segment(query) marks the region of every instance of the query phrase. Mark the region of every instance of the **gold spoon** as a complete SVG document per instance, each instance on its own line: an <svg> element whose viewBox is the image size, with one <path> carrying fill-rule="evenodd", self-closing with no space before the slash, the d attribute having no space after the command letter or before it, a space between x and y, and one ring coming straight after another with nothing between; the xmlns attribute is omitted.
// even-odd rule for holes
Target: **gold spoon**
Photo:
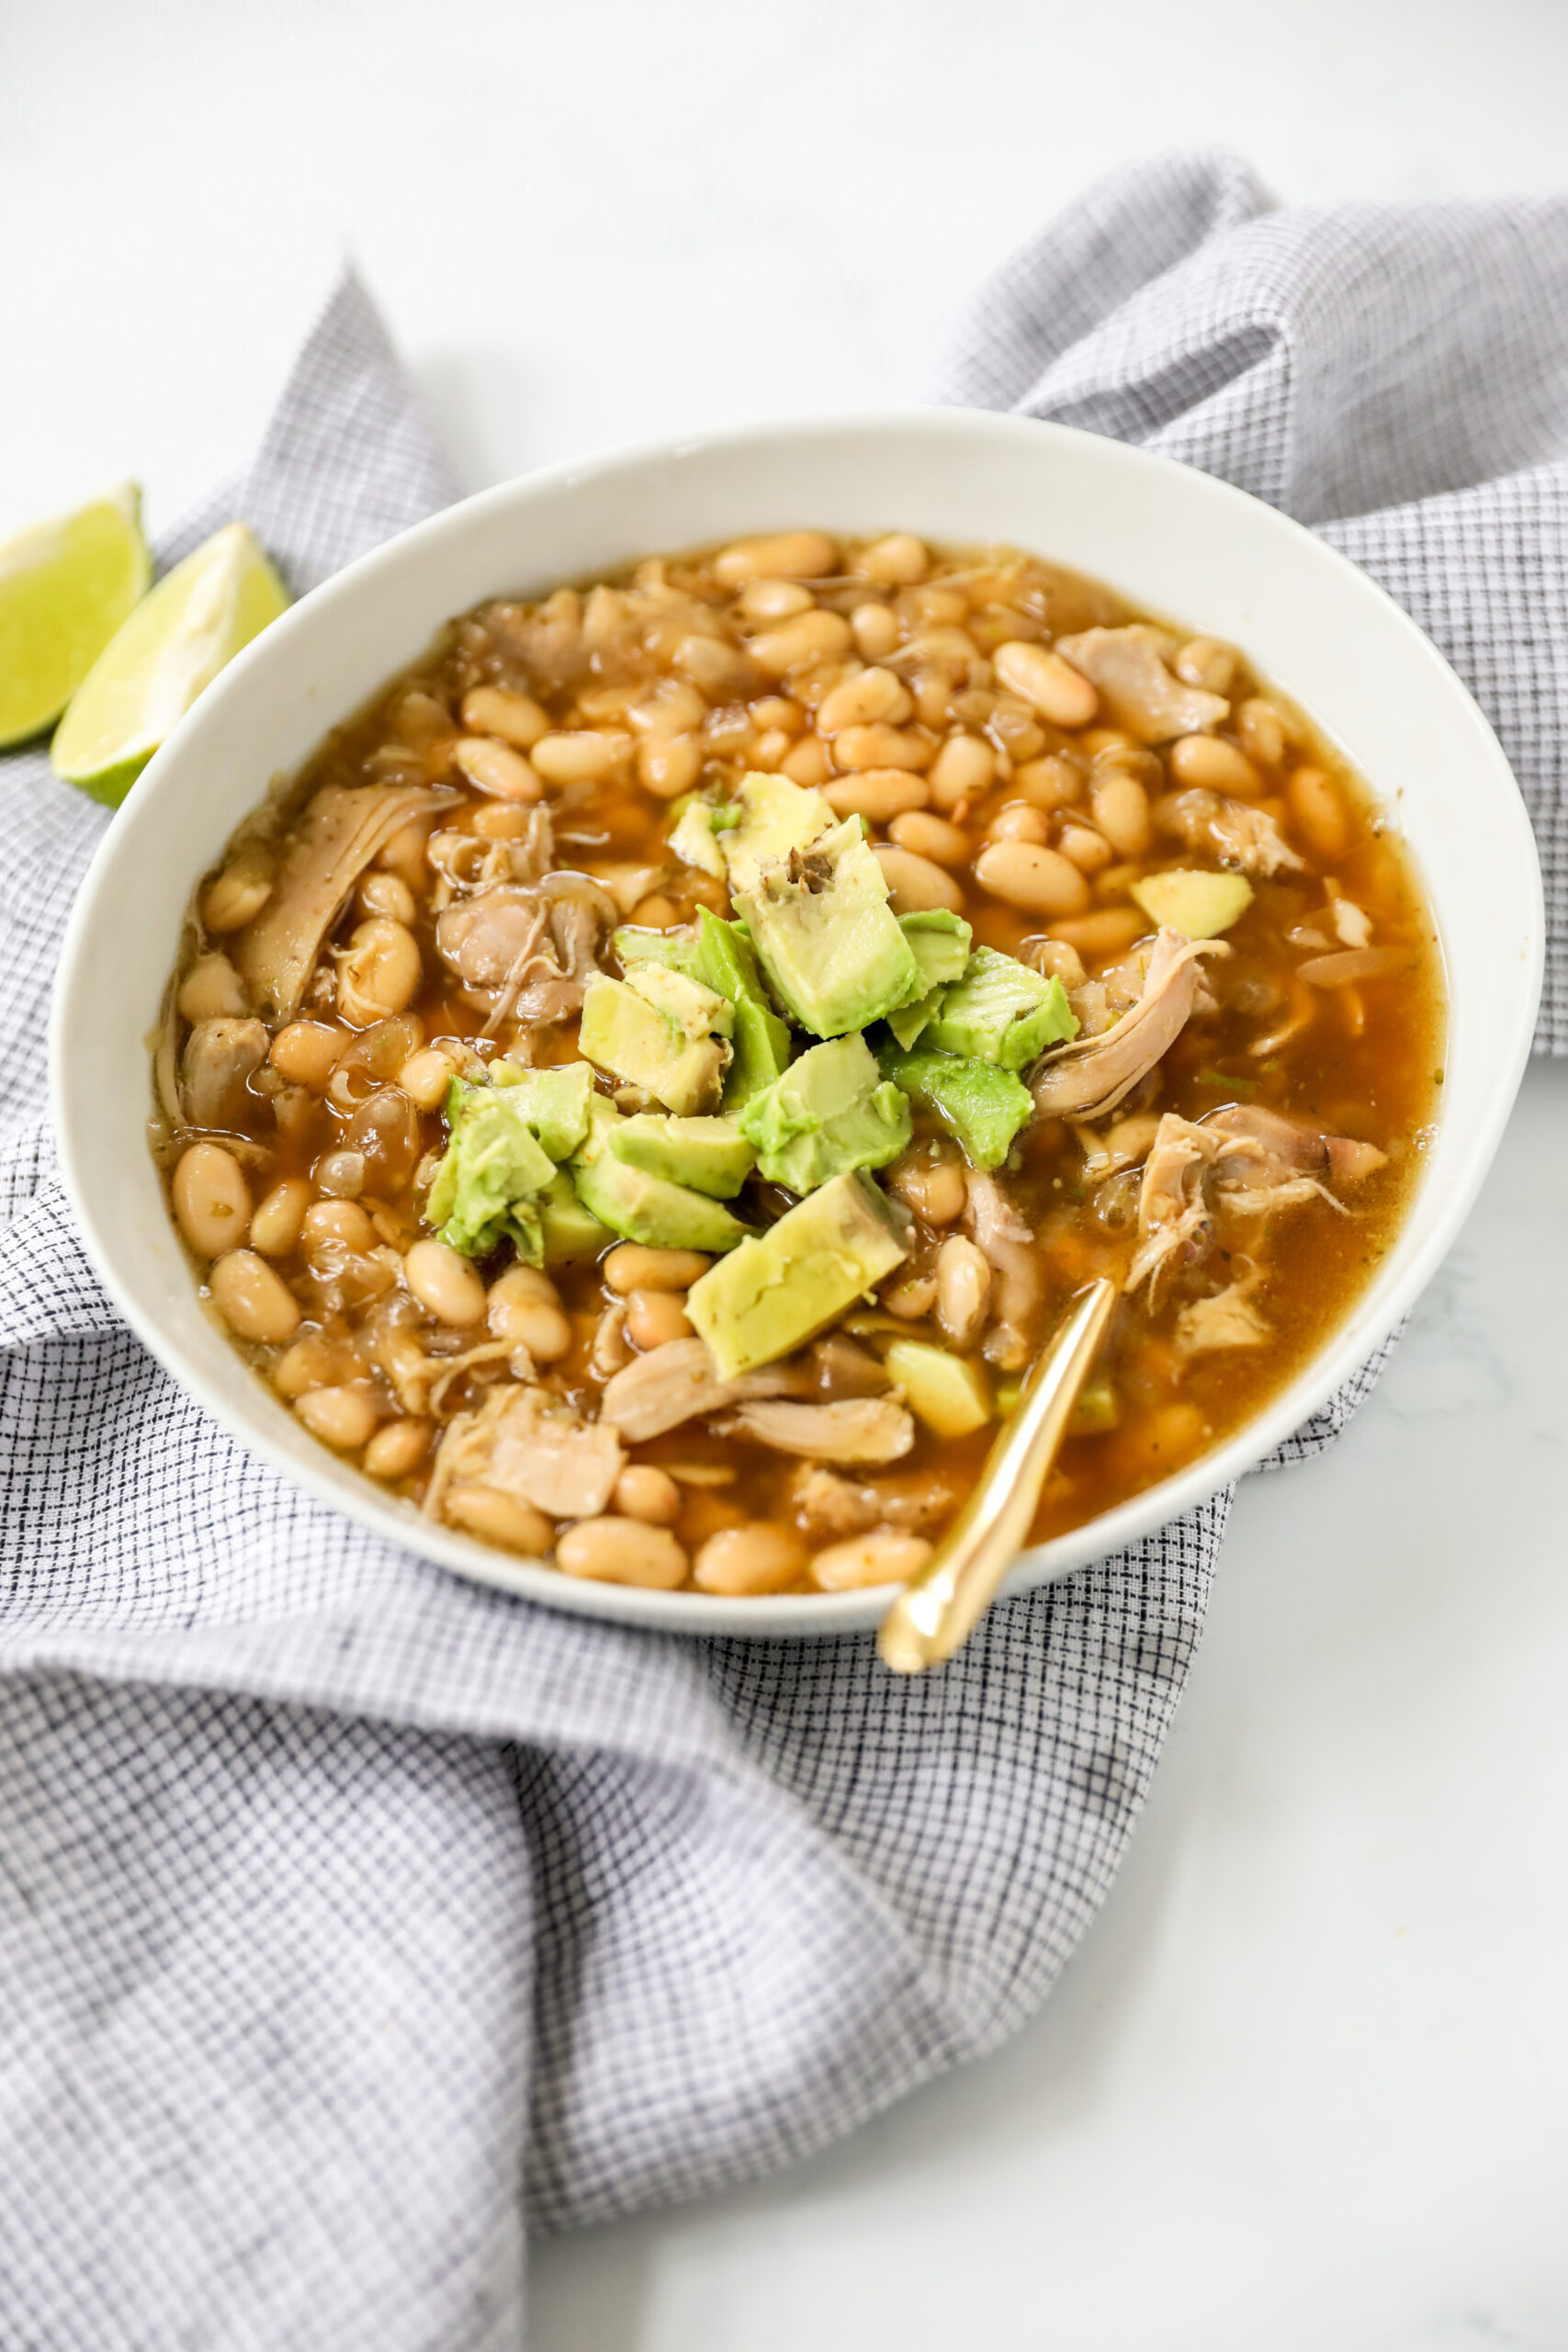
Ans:
<svg viewBox="0 0 1568 2352"><path fill-rule="evenodd" d="M961 1646L985 1611L1027 1538L1043 1487L1086 1377L1096 1356L1118 1293L1111 1280L1101 1276L1075 1295L1057 1330L1023 1385L1017 1407L992 1447L977 1484L944 1539L890 1606L878 1632L877 1645L884 1663L895 1671L912 1674L946 1661Z"/></svg>

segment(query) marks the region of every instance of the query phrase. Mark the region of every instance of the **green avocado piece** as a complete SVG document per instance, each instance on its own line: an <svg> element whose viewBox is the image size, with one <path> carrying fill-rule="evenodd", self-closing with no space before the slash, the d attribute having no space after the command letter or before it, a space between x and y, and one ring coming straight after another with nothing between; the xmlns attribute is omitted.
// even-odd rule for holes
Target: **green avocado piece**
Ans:
<svg viewBox="0 0 1568 2352"><path fill-rule="evenodd" d="M502 1061L491 1065L491 1085L507 1091L510 1108L523 1119L552 1160L559 1164L580 1147L587 1131L588 1105L593 1092L592 1072L586 1061L549 1068L528 1069Z"/></svg>
<svg viewBox="0 0 1568 2352"><path fill-rule="evenodd" d="M1015 1137L1032 1114L1033 1102L1028 1089L1011 1073L987 1063L925 1048L907 1054L889 1045L877 1054L883 1073L918 1102L931 1111L960 1145L972 1165L987 1171L1000 1166Z"/></svg>
<svg viewBox="0 0 1568 2352"><path fill-rule="evenodd" d="M792 1351L830 1323L901 1261L908 1253L897 1232L891 1205L871 1179L856 1170L831 1179L792 1209L763 1235L748 1238L694 1284L687 1298L687 1312L726 1380Z"/></svg>
<svg viewBox="0 0 1568 2352"><path fill-rule="evenodd" d="M698 797L685 805L669 835L670 846L676 857L720 880L725 878L727 868L714 829L712 806Z"/></svg>
<svg viewBox="0 0 1568 2352"><path fill-rule="evenodd" d="M731 1062L725 1077L721 1107L732 1112L775 1079L788 1064L791 1049L790 1028L772 1006L744 926L724 920L704 907L696 933L644 931L625 926L614 934L612 944L628 976L635 965L660 964L682 974L730 1001L734 1008Z"/></svg>
<svg viewBox="0 0 1568 2352"><path fill-rule="evenodd" d="M596 1096L591 1106L587 1140L570 1164L579 1201L605 1226L623 1238L655 1247L716 1252L729 1250L747 1237L747 1230L721 1203L682 1184L626 1163L612 1148L622 1119L612 1103Z"/></svg>
<svg viewBox="0 0 1568 2352"><path fill-rule="evenodd" d="M807 848L762 864L753 887L736 889L735 896L763 970L780 1000L800 1025L819 1038L830 1038L860 1028L908 1001L920 989L920 968L887 902L887 887L858 817L849 817L813 840Z"/></svg>
<svg viewBox="0 0 1568 2352"><path fill-rule="evenodd" d="M623 1119L611 1135L609 1148L622 1162L711 1197L728 1200L737 1194L755 1164L756 1154L733 1118L715 1116L684 1118L664 1114L638 1114Z"/></svg>
<svg viewBox="0 0 1568 2352"><path fill-rule="evenodd" d="M819 1045L803 1053L773 1084L751 1099L739 1115L739 1131L756 1149L760 1172L768 1181L803 1196L846 1170L886 1166L907 1148L910 1135L909 1104L897 1086L883 1079L874 1057L858 1033Z"/></svg>
<svg viewBox="0 0 1568 2352"><path fill-rule="evenodd" d="M629 972L634 965L653 962L694 978L700 978L696 935L688 928L662 931L623 926L613 933L611 944L625 971Z"/></svg>
<svg viewBox="0 0 1568 2352"><path fill-rule="evenodd" d="M923 1033L923 1045L1011 1070L1022 1069L1050 1045L1076 1036L1078 1025L1059 977L1043 978L1016 959L983 945L972 954L961 978L945 989L937 1012Z"/></svg>
<svg viewBox="0 0 1568 2352"><path fill-rule="evenodd" d="M967 1435L992 1418L994 1408L984 1364L929 1343L911 1339L897 1339L886 1350L884 1363L912 1410L940 1436L953 1437Z"/></svg>
<svg viewBox="0 0 1568 2352"><path fill-rule="evenodd" d="M527 1263L541 1262L542 1239L536 1201L555 1177L555 1164L537 1139L510 1091L453 1079L447 1095L448 1144L431 1185L423 1215L449 1245L472 1257L485 1257L510 1238Z"/></svg>
<svg viewBox="0 0 1568 2352"><path fill-rule="evenodd" d="M908 1003L887 1015L888 1023L902 1047L908 1050L935 1016L943 987L962 975L969 956L972 931L967 922L948 909L909 911L897 919L920 971L920 992Z"/></svg>
<svg viewBox="0 0 1568 2352"><path fill-rule="evenodd" d="M1202 869L1170 869L1147 876L1133 885L1129 894L1157 926L1172 928L1195 940L1215 937L1230 928L1251 903L1254 894L1250 882L1243 875Z"/></svg>
<svg viewBox="0 0 1568 2352"><path fill-rule="evenodd" d="M734 896L755 886L764 865L786 860L791 850L803 847L833 826L833 812L821 792L797 786L782 775L754 770L744 776L729 807L739 812L739 821L719 834L718 842Z"/></svg>
<svg viewBox="0 0 1568 2352"><path fill-rule="evenodd" d="M579 1048L592 1063L644 1090L678 1114L690 1115L716 1108L725 1073L730 1062L734 1010L728 1001L684 974L652 961L634 964L627 982L595 974L588 982L580 1025Z"/></svg>
<svg viewBox="0 0 1568 2352"><path fill-rule="evenodd" d="M972 929L968 922L949 909L931 909L905 913L897 919L919 967L923 992L961 977L971 956Z"/></svg>
<svg viewBox="0 0 1568 2352"><path fill-rule="evenodd" d="M594 1260L617 1238L616 1233L602 1223L580 1199L567 1172L559 1170L538 1201L543 1261L546 1266Z"/></svg>
<svg viewBox="0 0 1568 2352"><path fill-rule="evenodd" d="M770 1004L753 949L742 928L704 908L698 913L698 964L696 975L705 984L728 999L734 1006L733 1058L725 1081L722 1108L732 1113L776 1080L788 1065L792 1049L790 1028Z"/></svg>

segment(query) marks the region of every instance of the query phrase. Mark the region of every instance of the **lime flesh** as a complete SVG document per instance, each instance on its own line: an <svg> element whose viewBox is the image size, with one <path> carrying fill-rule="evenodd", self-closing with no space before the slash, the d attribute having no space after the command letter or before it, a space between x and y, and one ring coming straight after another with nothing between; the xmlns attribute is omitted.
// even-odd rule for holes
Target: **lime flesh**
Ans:
<svg viewBox="0 0 1568 2352"><path fill-rule="evenodd" d="M30 526L0 547L0 748L26 740L53 722L145 592L152 571L139 520L140 492L131 483L63 517Z"/></svg>
<svg viewBox="0 0 1568 2352"><path fill-rule="evenodd" d="M247 526L235 522L216 532L156 585L119 628L73 696L54 738L51 757L58 775L110 806L118 806L150 758L223 666L288 606L288 594Z"/></svg>

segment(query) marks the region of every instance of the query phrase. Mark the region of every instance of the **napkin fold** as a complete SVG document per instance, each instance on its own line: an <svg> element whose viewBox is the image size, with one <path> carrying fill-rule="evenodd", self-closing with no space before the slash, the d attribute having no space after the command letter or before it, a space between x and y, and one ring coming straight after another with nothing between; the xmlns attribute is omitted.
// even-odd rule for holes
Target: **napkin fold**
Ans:
<svg viewBox="0 0 1568 2352"><path fill-rule="evenodd" d="M886 1677L863 1640L690 1643L593 1625L470 1587L340 1521L234 1446L164 1377L116 1317L75 1238L41 1120L46 1002L66 909L105 820L29 752L4 763L0 907L0 2341L106 2352L197 2342L213 2352L502 2352L522 2335L525 2223L565 2227L732 2183L809 2154L942 2068L995 2046L1042 1999L1111 1884L1200 1636L1229 1493L1067 1582L997 1609L959 1661L928 1682ZM1244 167L1226 156L1173 156L1097 187L985 288L937 377L936 396L1050 415L1161 447L1291 507L1375 573L1444 645L1489 709L1530 800L1550 881L1554 959L1540 1042L1568 1050L1562 730L1568 706L1568 203L1268 209ZM242 512L302 589L453 495L451 478L362 288L347 277L310 336L253 466L172 535L164 560ZM1274 1459L1326 1444L1376 1379L1382 1354Z"/></svg>

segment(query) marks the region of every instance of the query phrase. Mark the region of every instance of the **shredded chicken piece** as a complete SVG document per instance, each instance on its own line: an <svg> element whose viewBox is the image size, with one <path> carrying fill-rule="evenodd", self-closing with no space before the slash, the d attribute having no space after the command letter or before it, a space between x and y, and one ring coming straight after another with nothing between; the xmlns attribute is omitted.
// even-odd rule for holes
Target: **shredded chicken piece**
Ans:
<svg viewBox="0 0 1568 2352"><path fill-rule="evenodd" d="M791 1505L797 1525L808 1539L826 1542L850 1536L884 1524L919 1533L938 1525L960 1498L957 1486L938 1475L927 1474L874 1481L856 1481L819 1463L806 1463L796 1471L791 1485Z"/></svg>
<svg viewBox="0 0 1568 2352"><path fill-rule="evenodd" d="M1168 1113L1161 1120L1145 1168L1138 1205L1138 1246L1123 1287L1130 1294L1207 1229L1209 1214L1202 1180L1220 1146L1210 1130Z"/></svg>
<svg viewBox="0 0 1568 2352"><path fill-rule="evenodd" d="M479 1366L507 1362L513 1378L525 1381L534 1379L536 1369L526 1350L511 1341L491 1338L453 1357L434 1360L430 1368L436 1375L429 1387L427 1411L437 1416L443 1412L451 1386L467 1373Z"/></svg>
<svg viewBox="0 0 1568 2352"><path fill-rule="evenodd" d="M436 951L464 986L471 1001L489 1009L485 1035L495 1035L508 1019L548 1023L567 1019L581 1011L588 978L596 969L600 934L617 920L614 901L589 877L556 873L530 885L502 882L450 903L436 919Z"/></svg>
<svg viewBox="0 0 1568 2352"><path fill-rule="evenodd" d="M1142 994L1133 1008L1100 1035L1078 1039L1049 1053L1036 1068L1032 1089L1041 1115L1095 1119L1114 1108L1167 1052L1194 1010L1201 956L1229 952L1222 941L1194 942L1171 930L1162 928L1147 958Z"/></svg>
<svg viewBox="0 0 1568 2352"><path fill-rule="evenodd" d="M284 856L270 900L236 939L229 951L251 1000L273 1025L280 1025L295 1018L325 941L359 876L394 832L415 817L450 804L450 794L415 786L328 786L315 793Z"/></svg>
<svg viewBox="0 0 1568 2352"><path fill-rule="evenodd" d="M964 1221L994 1275L990 1297L992 1323L982 1351L989 1361L1007 1370L1021 1368L1032 1355L1043 1299L1043 1279L1033 1245L1034 1237L991 1174L971 1169L965 1174L966 1202Z"/></svg>
<svg viewBox="0 0 1568 2352"><path fill-rule="evenodd" d="M1268 877L1282 870L1304 870L1303 862L1285 841L1275 820L1265 811L1199 786L1159 798L1152 811L1159 829L1181 840L1190 851L1207 851L1249 876Z"/></svg>
<svg viewBox="0 0 1568 2352"><path fill-rule="evenodd" d="M826 1462L881 1464L899 1459L912 1449L915 1434L913 1418L902 1405L888 1398L862 1397L829 1403L761 1402L744 1405L721 1426L721 1433L746 1436L779 1450Z"/></svg>
<svg viewBox="0 0 1568 2352"><path fill-rule="evenodd" d="M1271 1336L1269 1324L1251 1303L1248 1295L1258 1278L1254 1269L1219 1293L1184 1306L1177 1316L1176 1346L1182 1355L1263 1344Z"/></svg>
<svg viewBox="0 0 1568 2352"><path fill-rule="evenodd" d="M1211 1192L1222 1205L1241 1216L1268 1214L1316 1198L1343 1212L1330 1183L1358 1183L1385 1163L1385 1155L1374 1146L1314 1130L1265 1108L1232 1106L1194 1124L1169 1113L1162 1120L1144 1173L1138 1213L1139 1245L1123 1287L1129 1292L1169 1264L1178 1252L1189 1252L1209 1229Z"/></svg>
<svg viewBox="0 0 1568 2352"><path fill-rule="evenodd" d="M242 1123L249 1080L265 1061L271 1040L262 1021L219 1016L196 1023L188 1035L181 1060L180 1100L184 1122L191 1127L223 1129Z"/></svg>
<svg viewBox="0 0 1568 2352"><path fill-rule="evenodd" d="M721 1380L705 1342L698 1337L673 1340L637 1358L606 1382L601 1408L602 1419L617 1427L627 1444L640 1443L697 1416L711 1413L754 1398L808 1393L813 1382L809 1372L786 1363L764 1366L728 1382Z"/></svg>
<svg viewBox="0 0 1568 2352"><path fill-rule="evenodd" d="M1055 650L1094 683L1116 720L1150 746L1214 728L1228 715L1229 706L1224 698L1182 683L1165 664L1162 634L1144 623L1116 628L1098 628L1056 639Z"/></svg>
<svg viewBox="0 0 1568 2352"><path fill-rule="evenodd" d="M545 1388L507 1384L492 1389L476 1412L457 1416L443 1437L423 1508L437 1517L446 1487L455 1480L481 1482L558 1520L593 1517L604 1510L626 1458L619 1432L605 1421L584 1424L572 1406Z"/></svg>
<svg viewBox="0 0 1568 2352"><path fill-rule="evenodd" d="M1356 1183L1385 1164L1386 1155L1374 1146L1348 1137L1332 1136L1260 1107L1234 1106L1212 1114L1203 1125L1221 1139L1215 1164L1215 1182L1237 1208L1282 1204L1282 1194L1302 1200L1316 1193L1333 1200L1327 1183Z"/></svg>

